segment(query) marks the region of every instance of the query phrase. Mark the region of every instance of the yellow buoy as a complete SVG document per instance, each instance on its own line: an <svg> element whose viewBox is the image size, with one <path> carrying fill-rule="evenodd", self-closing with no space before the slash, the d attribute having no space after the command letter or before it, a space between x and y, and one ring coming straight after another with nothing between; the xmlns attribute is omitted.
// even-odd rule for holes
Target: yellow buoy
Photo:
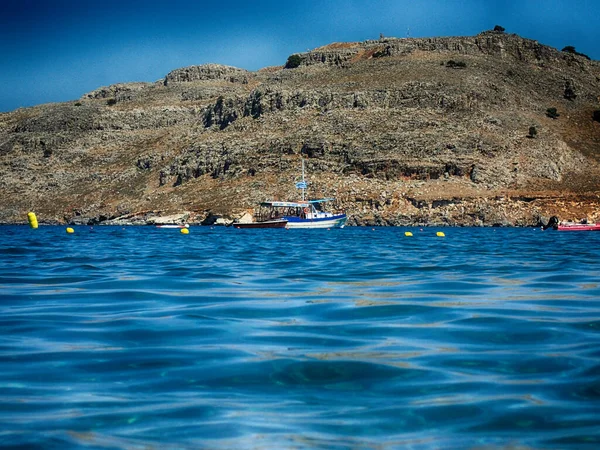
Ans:
<svg viewBox="0 0 600 450"><path fill-rule="evenodd" d="M37 229L38 227L38 222L36 216L34 212L29 212L28 215L28 220L29 224L32 229Z"/></svg>
<svg viewBox="0 0 600 450"><path fill-rule="evenodd" d="M439 231L435 234L439 237L445 237L445 236L444 232Z"/></svg>
<svg viewBox="0 0 600 450"><path fill-rule="evenodd" d="M179 231L183 234L189 234L189 229L187 228L183 228Z"/></svg>
<svg viewBox="0 0 600 450"><path fill-rule="evenodd" d="M408 237L413 236L413 233L408 231L407 231L403 234Z"/></svg>
<svg viewBox="0 0 600 450"><path fill-rule="evenodd" d="M66 233L71 234L75 233L74 232L74 229L70 227L67 227L66 229Z"/></svg>

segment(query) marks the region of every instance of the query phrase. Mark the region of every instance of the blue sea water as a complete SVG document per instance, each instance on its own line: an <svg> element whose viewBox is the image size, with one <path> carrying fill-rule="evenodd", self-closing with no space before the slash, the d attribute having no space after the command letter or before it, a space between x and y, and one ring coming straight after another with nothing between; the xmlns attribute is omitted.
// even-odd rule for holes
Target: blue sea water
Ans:
<svg viewBox="0 0 600 450"><path fill-rule="evenodd" d="M490 449L501 448L560 449L600 449L600 233L542 231L538 229L414 228L412 238L404 235L405 228L348 228L341 230L239 230L231 228L191 227L187 236L174 229L147 227L75 227L75 234L67 234L64 227L0 226L0 446L4 448L167 449L175 448L256 449Z"/></svg>

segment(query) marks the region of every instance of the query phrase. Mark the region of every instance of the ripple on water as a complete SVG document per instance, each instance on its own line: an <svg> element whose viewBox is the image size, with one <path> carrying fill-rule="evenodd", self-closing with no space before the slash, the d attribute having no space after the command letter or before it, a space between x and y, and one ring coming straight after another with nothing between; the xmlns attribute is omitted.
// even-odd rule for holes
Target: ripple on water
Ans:
<svg viewBox="0 0 600 450"><path fill-rule="evenodd" d="M600 233L575 236L529 229L444 229L446 238L438 239L433 228L413 229L413 238L405 238L403 228L352 228L341 230L237 230L229 228L191 227L189 235L152 227L76 227L75 235L66 235L63 227L0 227L0 420L3 446L47 448L309 448L338 449L363 448L596 448L600 439L597 405L600 400L600 259L597 255Z"/></svg>

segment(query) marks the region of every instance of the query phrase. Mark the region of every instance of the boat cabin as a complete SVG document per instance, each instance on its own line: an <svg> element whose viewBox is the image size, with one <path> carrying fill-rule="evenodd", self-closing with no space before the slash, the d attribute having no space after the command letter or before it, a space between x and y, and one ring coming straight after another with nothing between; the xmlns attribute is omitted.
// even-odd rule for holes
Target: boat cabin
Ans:
<svg viewBox="0 0 600 450"><path fill-rule="evenodd" d="M316 200L310 200L297 202L275 201L266 201L261 203L257 216L264 220L270 220L283 217L287 218L314 219L320 219L334 217L333 213L324 212L321 207L322 203L334 200L332 199L320 199Z"/></svg>

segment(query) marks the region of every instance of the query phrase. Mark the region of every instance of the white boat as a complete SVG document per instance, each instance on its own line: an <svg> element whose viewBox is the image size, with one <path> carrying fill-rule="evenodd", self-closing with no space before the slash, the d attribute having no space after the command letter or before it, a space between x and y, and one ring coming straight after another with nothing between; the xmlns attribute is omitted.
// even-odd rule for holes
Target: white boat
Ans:
<svg viewBox="0 0 600 450"><path fill-rule="evenodd" d="M267 201L261 203L261 207L265 207L271 210L271 216L281 218L287 221L286 228L290 229L301 228L343 228L347 220L346 214L342 213L334 213L328 212L323 209L326 202L330 202L334 200L333 198L327 198L311 200L306 200L305 196L308 185L304 175L304 160L302 160L302 179L296 183L296 188L302 189L302 200L296 202L280 201Z"/></svg>
<svg viewBox="0 0 600 450"><path fill-rule="evenodd" d="M175 229L180 228L178 229L185 228L189 228L189 224L160 224L155 226L157 227L155 228L171 228Z"/></svg>
<svg viewBox="0 0 600 450"><path fill-rule="evenodd" d="M322 204L334 200L329 198L324 199L307 200L295 202L283 201L266 201L261 203L261 207L267 208L273 211L273 216L287 220L286 228L290 229L301 228L343 228L347 220L346 214L335 214L321 210Z"/></svg>

